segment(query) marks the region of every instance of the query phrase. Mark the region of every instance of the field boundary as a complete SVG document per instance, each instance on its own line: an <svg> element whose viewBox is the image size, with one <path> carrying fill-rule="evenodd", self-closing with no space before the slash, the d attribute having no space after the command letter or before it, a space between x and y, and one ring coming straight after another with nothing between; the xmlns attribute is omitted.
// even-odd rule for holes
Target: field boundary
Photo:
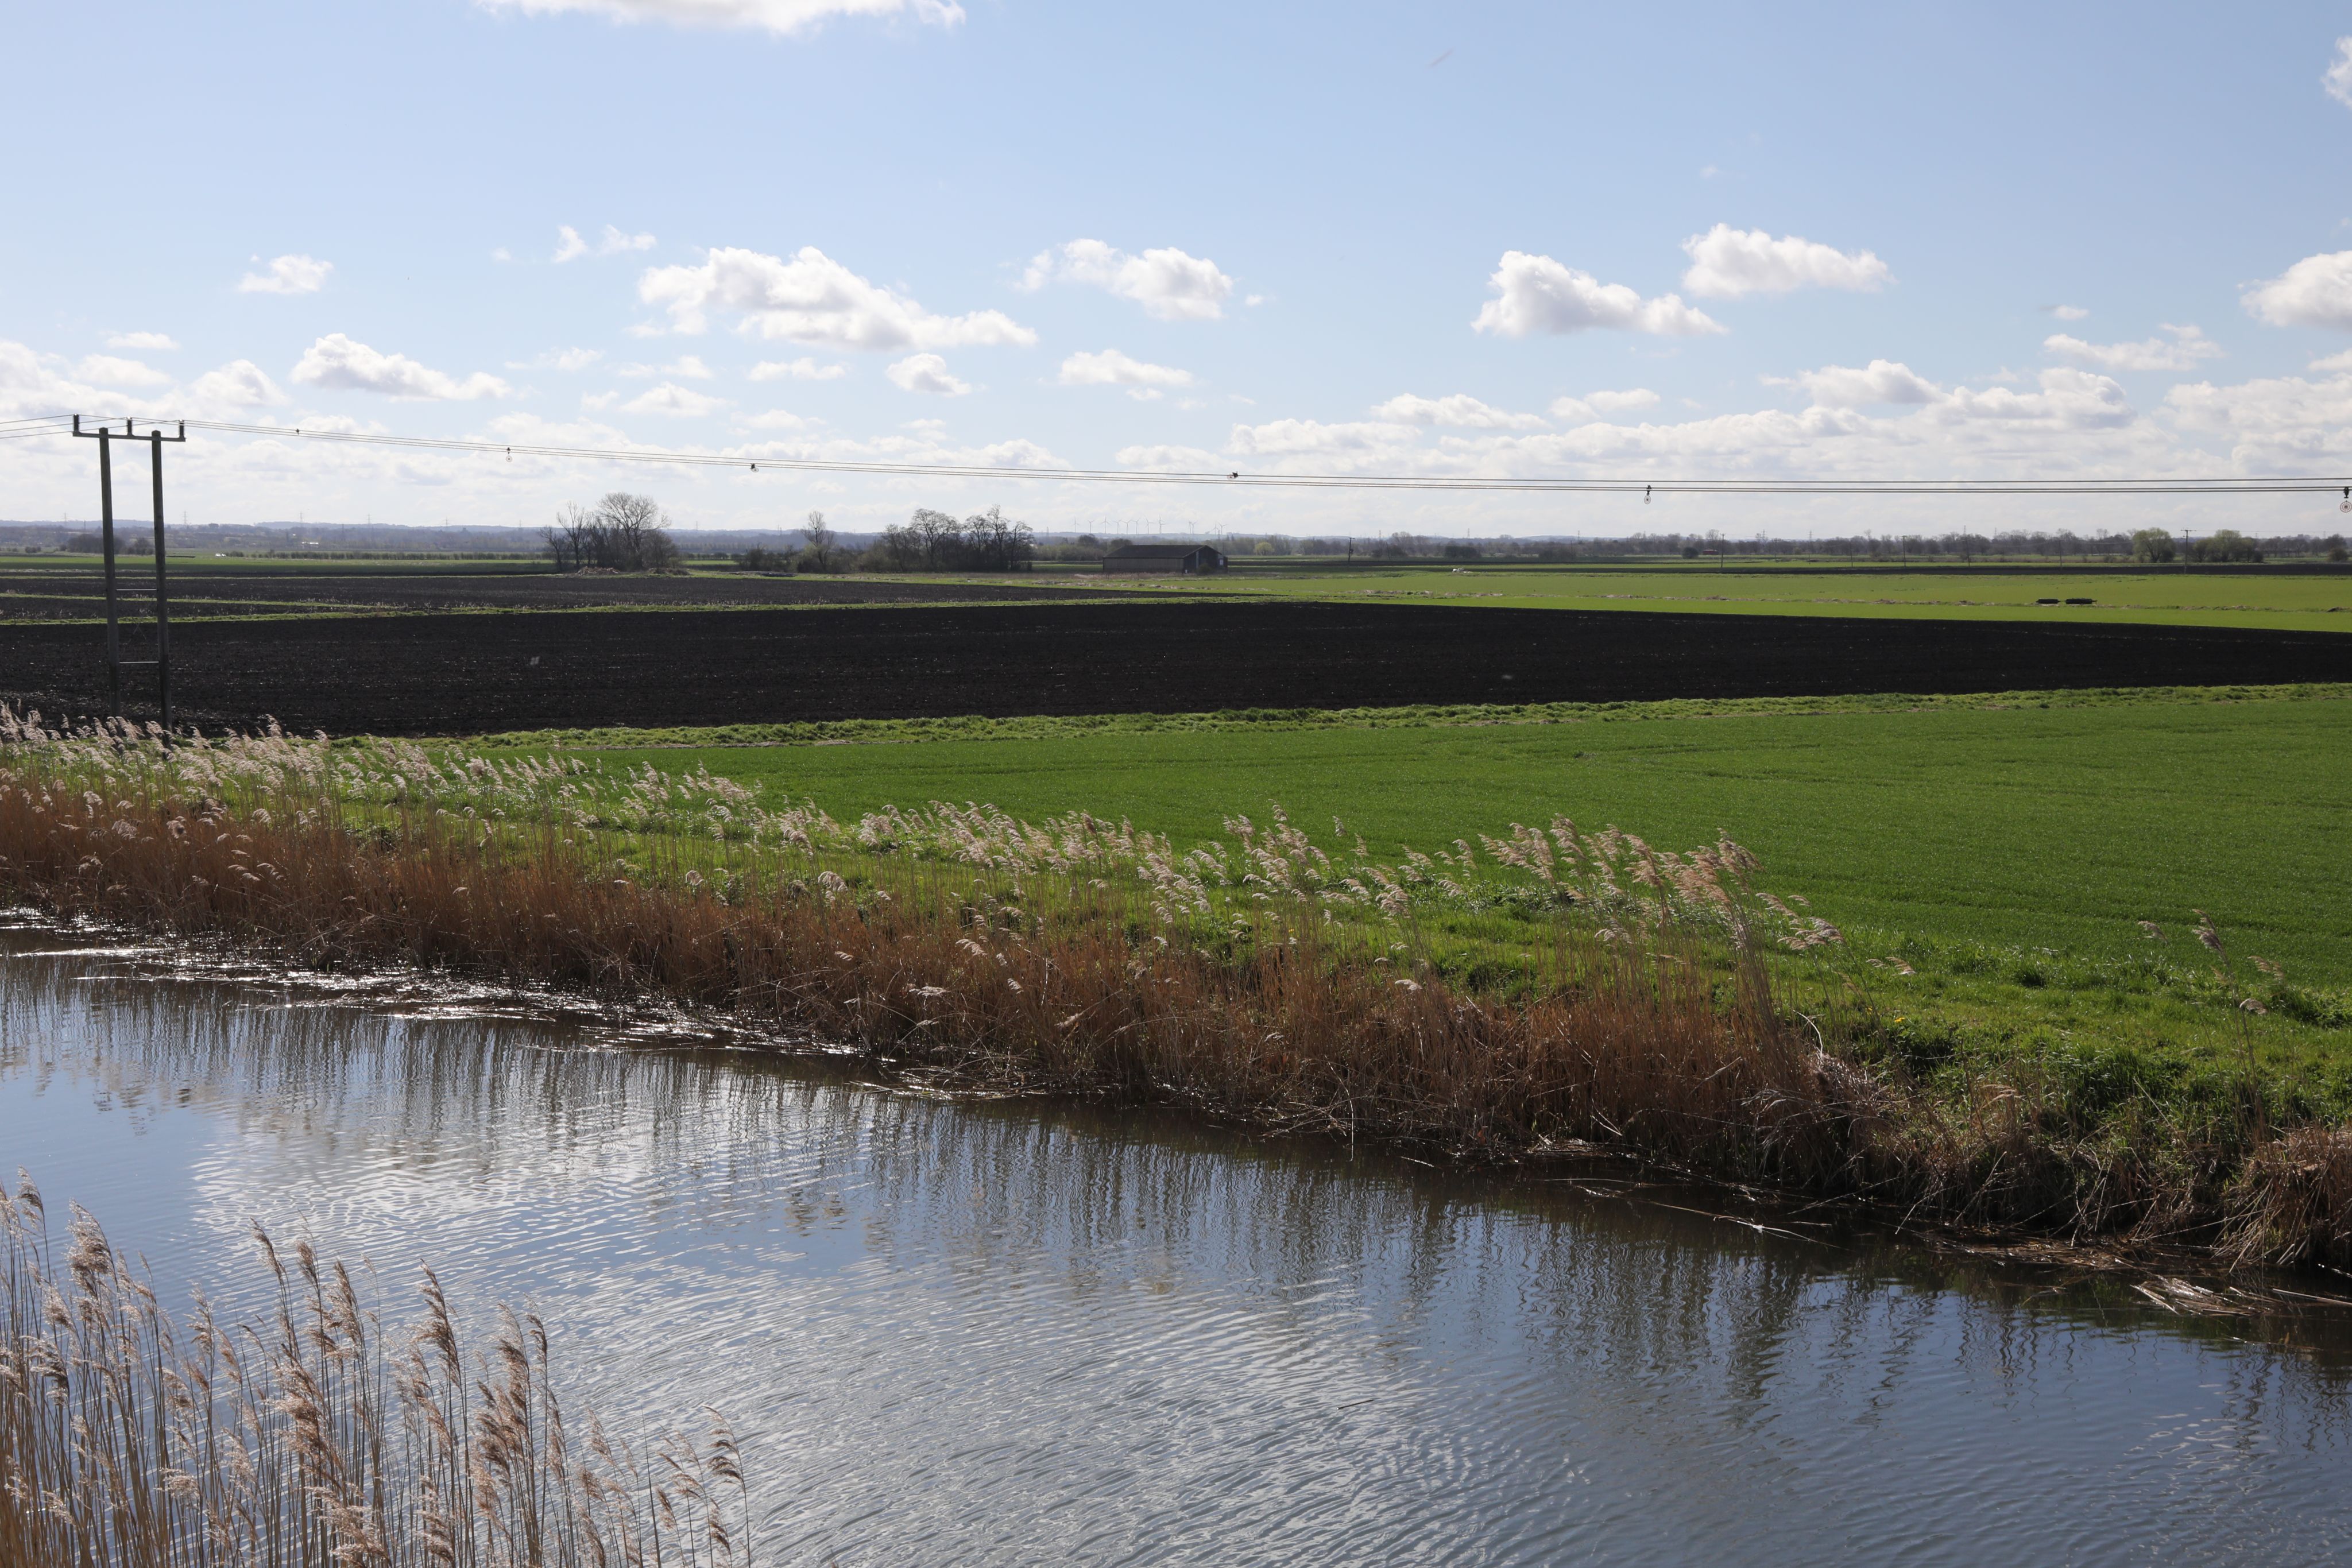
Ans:
<svg viewBox="0 0 2352 1568"><path fill-rule="evenodd" d="M1424 705L1391 707L1233 709L1204 712L826 720L708 727L553 728L442 737L504 748L650 749L911 744L937 741L1058 738L1096 735L1506 727L1777 716L1830 716L1918 712L2224 705L2352 700L2352 682L2257 685L2059 688L1954 695L1902 694L1507 705ZM368 737L354 737L338 745L365 745Z"/></svg>

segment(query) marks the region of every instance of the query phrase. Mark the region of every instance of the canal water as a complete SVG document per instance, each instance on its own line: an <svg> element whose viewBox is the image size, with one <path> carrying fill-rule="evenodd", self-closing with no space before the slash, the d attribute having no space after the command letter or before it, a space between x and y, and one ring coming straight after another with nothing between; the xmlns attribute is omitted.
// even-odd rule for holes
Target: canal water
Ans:
<svg viewBox="0 0 2352 1568"><path fill-rule="evenodd" d="M2217 1318L2164 1312L2116 1281L1941 1260L1884 1239L1721 1218L1691 1195L1622 1193L1590 1175L1481 1176L1151 1116L932 1097L864 1083L851 1067L714 1047L673 1030L405 985L294 980L20 927L0 931L0 1167L29 1170L57 1214L80 1202L178 1302L199 1282L231 1306L260 1300L248 1226L373 1264L395 1321L423 1260L477 1312L501 1299L544 1314L566 1385L622 1427L646 1431L716 1405L744 1434L763 1562L808 1564L2219 1562L2326 1563L2352 1553L2352 1334L2343 1317Z"/></svg>

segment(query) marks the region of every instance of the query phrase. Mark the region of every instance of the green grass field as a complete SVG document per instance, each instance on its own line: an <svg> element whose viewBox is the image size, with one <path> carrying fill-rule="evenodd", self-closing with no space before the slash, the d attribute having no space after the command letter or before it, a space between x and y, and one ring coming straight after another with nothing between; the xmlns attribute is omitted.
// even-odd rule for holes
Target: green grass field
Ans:
<svg viewBox="0 0 2352 1568"><path fill-rule="evenodd" d="M1933 699L1893 697L1283 715L843 723L760 732L625 732L499 737L492 749L563 747L671 771L699 767L847 815L889 804L978 800L1034 820L1080 808L1188 841L1217 833L1229 812L1264 821L1276 803L1320 839L1336 815L1382 855L1569 815L1588 830L1613 823L1664 848L1687 849L1727 831L1762 857L1761 887L1803 896L1850 936L1810 994L1854 983L1877 1019L1876 1046L1960 1072L2027 1060L2092 1084L2220 1082L2249 1054L2314 1105L2352 1108L2352 687L2049 694ZM1467 974L1512 936L1473 922L1435 936L1440 968ZM2191 934L2197 910L2210 911L2235 956L2226 981ZM2259 992L2271 1008L2257 1022L2235 1001ZM2254 955L2284 966L2284 980L2256 973Z"/></svg>
<svg viewBox="0 0 2352 1568"><path fill-rule="evenodd" d="M2236 626L2352 632L2352 570L2288 575L2212 568L1981 574L1935 568L1822 570L1789 563L1771 569L1663 568L1632 570L1562 566L1507 566L1360 568L1337 572L1264 568L1245 562L1225 576L1182 583L1194 591L1316 599L1518 607L1963 620L2015 619ZM2065 605L2066 598L2092 598L2091 605Z"/></svg>
<svg viewBox="0 0 2352 1568"><path fill-rule="evenodd" d="M2298 700L2211 701L2195 694L2115 695L2081 706L1995 706L1986 701L1622 706L1599 722L1499 722L1511 709L1470 723L1276 722L1151 732L1056 721L959 722L963 734L919 740L924 726L833 727L831 744L617 748L609 759L695 766L820 802L838 816L890 803L978 800L1031 818L1081 808L1184 838L1215 833L1225 813L1264 816L1276 802L1320 832L1335 814L1378 846L1426 848L1565 812L1588 827L1614 823L1666 847L1689 847L1726 830L1764 858L1767 885L1804 893L1834 922L1865 930L2119 956L2143 947L2139 919L2176 927L2202 907L2242 941L2306 977L2341 986L2352 973L2352 691L2320 687Z"/></svg>

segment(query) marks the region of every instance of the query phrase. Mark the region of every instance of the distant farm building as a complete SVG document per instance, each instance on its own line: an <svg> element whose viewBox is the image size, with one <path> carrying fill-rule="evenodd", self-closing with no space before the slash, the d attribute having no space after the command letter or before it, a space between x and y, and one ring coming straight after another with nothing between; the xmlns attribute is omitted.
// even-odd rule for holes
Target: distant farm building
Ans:
<svg viewBox="0 0 2352 1568"><path fill-rule="evenodd" d="M1224 571L1228 559L1223 552L1209 545L1170 544L1166 545L1124 545L1109 553L1104 559L1102 570L1107 573L1201 574Z"/></svg>

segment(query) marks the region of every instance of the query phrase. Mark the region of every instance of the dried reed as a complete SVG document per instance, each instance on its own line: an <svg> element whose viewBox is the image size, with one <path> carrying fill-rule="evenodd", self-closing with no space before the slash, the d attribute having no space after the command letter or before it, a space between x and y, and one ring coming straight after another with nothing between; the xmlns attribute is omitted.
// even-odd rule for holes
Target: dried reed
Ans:
<svg viewBox="0 0 2352 1568"><path fill-rule="evenodd" d="M0 1200L0 1563L137 1568L604 1568L614 1564L723 1568L751 1562L748 1497L736 1439L714 1412L707 1441L674 1436L641 1458L589 1416L581 1443L551 1381L548 1335L538 1319L500 1310L491 1344L469 1367L438 1279L422 1272L422 1318L408 1331L389 1333L346 1270L298 1244L291 1269L257 1226L253 1237L275 1283L276 1309L248 1322L223 1322L200 1295L184 1322L174 1319L85 1211L72 1210L63 1269L56 1267L42 1197L21 1172L19 1191Z"/></svg>

